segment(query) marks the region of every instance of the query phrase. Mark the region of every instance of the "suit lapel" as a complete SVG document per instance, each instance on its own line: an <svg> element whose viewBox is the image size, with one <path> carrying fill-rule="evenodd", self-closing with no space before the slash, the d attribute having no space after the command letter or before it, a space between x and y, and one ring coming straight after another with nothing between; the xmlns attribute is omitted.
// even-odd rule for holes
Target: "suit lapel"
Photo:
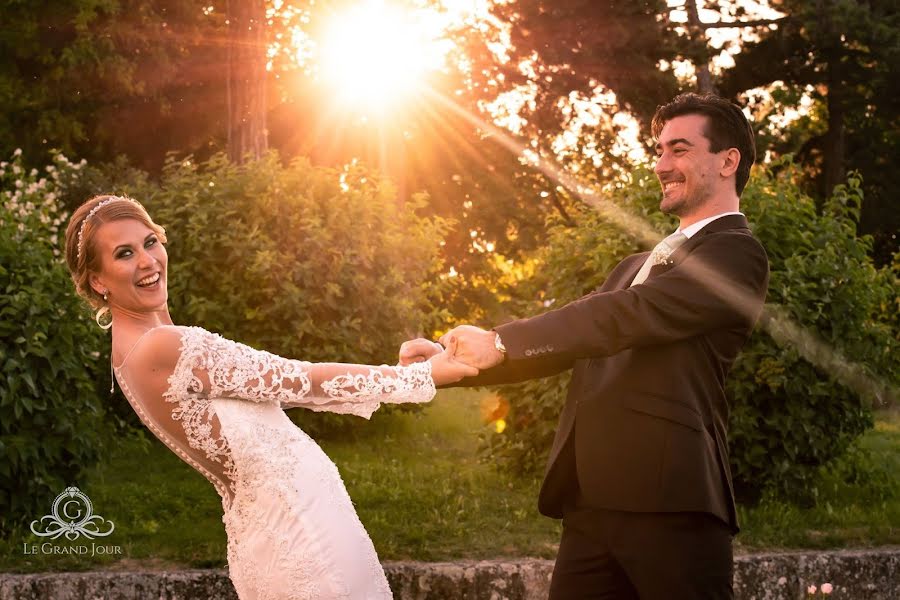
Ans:
<svg viewBox="0 0 900 600"><path fill-rule="evenodd" d="M681 263L697 244L702 237L709 234L728 230L739 229L749 229L747 219L741 215L729 215L717 219L708 224L686 241L676 250L672 253L666 263L652 266L648 274L647 280L666 272Z"/></svg>
<svg viewBox="0 0 900 600"><path fill-rule="evenodd" d="M620 277L610 278L609 283L609 289L613 290L624 289L630 286L631 283L646 260L650 253L646 252L635 255L632 255L624 260L632 262L622 265Z"/></svg>

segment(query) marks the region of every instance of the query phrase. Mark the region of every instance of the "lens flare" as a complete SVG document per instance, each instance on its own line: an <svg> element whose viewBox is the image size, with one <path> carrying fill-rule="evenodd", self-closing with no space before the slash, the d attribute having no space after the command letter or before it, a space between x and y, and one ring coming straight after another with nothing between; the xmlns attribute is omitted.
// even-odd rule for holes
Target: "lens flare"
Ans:
<svg viewBox="0 0 900 600"><path fill-rule="evenodd" d="M356 6L333 16L324 28L320 45L320 73L332 89L337 102L346 108L368 108L380 113L390 108L395 110L418 91L429 73L441 68L446 52L446 42L439 39L433 23L437 16L402 8L383 2L371 1Z"/></svg>

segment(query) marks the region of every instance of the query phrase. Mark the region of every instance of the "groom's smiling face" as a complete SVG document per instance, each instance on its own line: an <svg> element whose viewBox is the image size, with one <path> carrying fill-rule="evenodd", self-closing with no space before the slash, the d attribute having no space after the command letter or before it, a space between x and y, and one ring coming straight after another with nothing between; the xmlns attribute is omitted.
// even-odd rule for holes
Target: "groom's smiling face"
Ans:
<svg viewBox="0 0 900 600"><path fill-rule="evenodd" d="M663 190L660 208L663 212L681 217L689 216L701 209L708 200L718 193L723 182L719 174L722 168L723 152L715 153L710 152L710 141L705 135L707 124L707 116L690 114L673 118L665 124L656 145L657 159L655 170Z"/></svg>
<svg viewBox="0 0 900 600"><path fill-rule="evenodd" d="M108 290L109 303L122 309L141 312L158 309L165 306L167 301L167 253L156 232L140 221L133 219L122 219L104 223L95 233L95 246L101 264L100 272L91 275L91 286L101 294L104 289Z"/></svg>

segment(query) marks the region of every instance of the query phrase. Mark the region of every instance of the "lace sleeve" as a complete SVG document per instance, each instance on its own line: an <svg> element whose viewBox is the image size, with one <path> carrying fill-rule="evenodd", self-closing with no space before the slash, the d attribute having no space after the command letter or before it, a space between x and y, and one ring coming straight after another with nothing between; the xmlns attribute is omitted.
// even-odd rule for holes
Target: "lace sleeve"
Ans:
<svg viewBox="0 0 900 600"><path fill-rule="evenodd" d="M336 363L323 363L309 364L311 391L305 403L282 402L282 407L305 406L310 409L353 414L367 418L383 403L419 403L431 401L436 392L431 373L431 363L424 362L406 366L391 367L384 365L377 367L373 366Z"/></svg>
<svg viewBox="0 0 900 600"><path fill-rule="evenodd" d="M373 366L336 363L313 363L285 358L228 340L199 328L188 328L182 333L179 357L174 371L169 378L168 396L179 394L205 394L211 397L233 397L259 402L278 402L283 408L302 407L312 410L356 415L368 418L383 403L428 402L435 395L430 363L419 363L406 367Z"/></svg>

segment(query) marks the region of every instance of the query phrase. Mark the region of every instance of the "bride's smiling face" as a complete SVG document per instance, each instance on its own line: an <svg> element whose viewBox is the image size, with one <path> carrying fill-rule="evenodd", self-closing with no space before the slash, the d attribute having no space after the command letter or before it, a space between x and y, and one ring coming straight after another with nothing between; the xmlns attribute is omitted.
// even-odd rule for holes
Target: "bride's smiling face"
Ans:
<svg viewBox="0 0 900 600"><path fill-rule="evenodd" d="M156 232L140 221L133 219L123 219L104 223L97 230L94 239L95 248L100 264L100 272L90 274L91 287L100 294L107 293L110 307L136 312L154 311L166 306L167 298L167 253Z"/></svg>

